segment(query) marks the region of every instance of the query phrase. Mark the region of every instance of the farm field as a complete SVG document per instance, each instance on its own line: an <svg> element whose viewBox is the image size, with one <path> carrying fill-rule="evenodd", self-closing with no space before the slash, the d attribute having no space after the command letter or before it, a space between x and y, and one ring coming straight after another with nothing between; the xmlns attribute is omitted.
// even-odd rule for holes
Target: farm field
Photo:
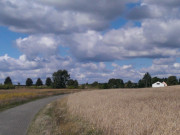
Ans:
<svg viewBox="0 0 180 135"><path fill-rule="evenodd" d="M81 118L85 121L87 121L92 124L94 128L99 129L96 131L101 131L103 135L180 135L180 86L171 86L173 87L157 88L133 89L125 89L88 91L72 94L66 99L66 111L67 115L62 122L67 124L63 126L63 124L59 126L61 131L69 131L75 128L76 134L78 133L77 128L68 122L64 122L70 116L76 118ZM56 110L61 110L62 106L61 99L56 106ZM56 111L56 118L60 117L63 113L63 111ZM61 123L61 120L57 123ZM73 132L69 133L73 135ZM96 133L93 134L96 135Z"/></svg>
<svg viewBox="0 0 180 135"><path fill-rule="evenodd" d="M0 90L0 111L4 110L17 105L22 104L26 102L40 98L42 98L44 97L56 95L63 94L71 93L81 91L79 90L63 89L29 89L25 88L25 89L6 90Z"/></svg>

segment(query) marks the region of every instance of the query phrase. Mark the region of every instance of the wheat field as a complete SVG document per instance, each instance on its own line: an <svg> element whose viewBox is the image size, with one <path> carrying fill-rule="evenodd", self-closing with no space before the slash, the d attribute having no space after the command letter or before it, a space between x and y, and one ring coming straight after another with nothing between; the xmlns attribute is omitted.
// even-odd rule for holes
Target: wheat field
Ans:
<svg viewBox="0 0 180 135"><path fill-rule="evenodd" d="M135 89L127 89L107 90L87 91L73 94L68 97L67 105L71 114L79 116L93 124L97 128L102 130L105 135L180 135L180 86L173 86L175 87L157 88Z"/></svg>

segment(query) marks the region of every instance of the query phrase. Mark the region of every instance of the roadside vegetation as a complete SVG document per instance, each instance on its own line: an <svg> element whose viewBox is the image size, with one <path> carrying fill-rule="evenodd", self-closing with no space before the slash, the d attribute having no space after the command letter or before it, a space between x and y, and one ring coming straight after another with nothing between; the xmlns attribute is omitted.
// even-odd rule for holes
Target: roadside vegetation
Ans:
<svg viewBox="0 0 180 135"><path fill-rule="evenodd" d="M37 114L30 126L27 135L71 135L101 135L103 134L102 131L96 129L94 126L77 115L72 115L69 111L67 104L67 97L66 97L63 99L58 101L52 102L54 103L49 104Z"/></svg>
<svg viewBox="0 0 180 135"><path fill-rule="evenodd" d="M0 111L16 106L27 102L41 98L42 98L55 95L66 94L72 93L80 91L81 90L69 89L17 89L13 90L1 90L0 93Z"/></svg>
<svg viewBox="0 0 180 135"><path fill-rule="evenodd" d="M151 89L153 88L137 89L131 89L109 90L87 91L73 94L69 95L64 104L68 107L62 107L61 102L61 99L55 109L60 111L60 113L56 113L55 118L57 120L59 120L59 127L63 127L61 128L64 129L64 134L68 135L69 130L80 131L73 134L70 135L82 134L79 132L82 131L77 129L80 127L74 127L73 123L73 119L68 119L70 120L69 124L63 122L67 120L63 120L64 115L68 115L67 119L72 117L77 118L80 118L94 126L93 129L100 131L104 135L141 135L179 135L180 131L180 86L173 86L164 88L159 88ZM65 109L65 114L63 113L62 108Z"/></svg>

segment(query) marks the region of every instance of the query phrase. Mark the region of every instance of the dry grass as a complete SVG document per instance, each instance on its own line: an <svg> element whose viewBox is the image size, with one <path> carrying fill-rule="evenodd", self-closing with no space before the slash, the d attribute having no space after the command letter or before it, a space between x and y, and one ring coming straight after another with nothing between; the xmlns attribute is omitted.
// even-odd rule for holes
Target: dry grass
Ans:
<svg viewBox="0 0 180 135"><path fill-rule="evenodd" d="M67 104L69 108L69 112L75 116L79 116L93 124L99 129L103 130L105 135L180 135L180 86L173 86L175 87L140 89L132 89L112 90L90 91L72 94L68 98Z"/></svg>
<svg viewBox="0 0 180 135"><path fill-rule="evenodd" d="M63 94L75 92L79 91L81 90L76 90L60 89L17 89L15 90L0 90L0 111L1 111L8 108L15 106L19 104L25 103L25 102L40 98L49 96Z"/></svg>
<svg viewBox="0 0 180 135"><path fill-rule="evenodd" d="M92 125L76 116L72 115L68 112L67 102L67 98L65 97L66 98L61 99L58 101L53 102L50 104L49 104L38 113L29 127L27 135L101 135L102 132L101 131L97 131Z"/></svg>

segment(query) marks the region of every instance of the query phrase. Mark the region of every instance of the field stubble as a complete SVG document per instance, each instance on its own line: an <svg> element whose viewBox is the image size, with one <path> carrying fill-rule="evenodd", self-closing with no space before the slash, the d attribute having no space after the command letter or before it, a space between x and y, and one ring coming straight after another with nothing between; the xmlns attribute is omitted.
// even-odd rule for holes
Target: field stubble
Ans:
<svg viewBox="0 0 180 135"><path fill-rule="evenodd" d="M113 90L89 91L78 93L73 94L68 97L67 103L69 110L68 110L71 114L79 116L88 121L104 132L104 134L109 135L180 135L180 86L175 86L173 87L159 88L151 89L153 88L141 89L131 89Z"/></svg>

